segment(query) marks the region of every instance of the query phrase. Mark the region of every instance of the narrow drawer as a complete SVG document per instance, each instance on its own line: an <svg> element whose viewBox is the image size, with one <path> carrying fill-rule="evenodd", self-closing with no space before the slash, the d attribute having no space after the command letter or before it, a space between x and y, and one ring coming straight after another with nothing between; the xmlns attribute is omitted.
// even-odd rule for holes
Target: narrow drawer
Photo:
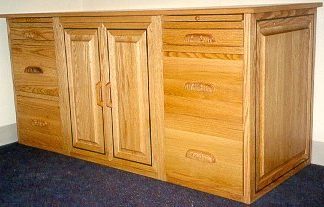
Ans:
<svg viewBox="0 0 324 207"><path fill-rule="evenodd" d="M166 168L167 180L202 190L220 193L230 193L238 195L242 195L243 187L243 156L242 150L243 145L242 140L238 141L224 138L211 136L189 132L171 129L166 129Z"/></svg>
<svg viewBox="0 0 324 207"><path fill-rule="evenodd" d="M166 22L225 22L242 21L243 19L243 15L241 14L221 14L217 15L171 15L163 16L163 21Z"/></svg>
<svg viewBox="0 0 324 207"><path fill-rule="evenodd" d="M27 41L11 40L11 47L12 59L14 78L14 82L16 91L20 92L57 97L58 95L58 79L57 74L55 53L54 42L50 41L43 42L35 41Z"/></svg>
<svg viewBox="0 0 324 207"><path fill-rule="evenodd" d="M212 120L217 120L226 123L236 123L239 127L242 123L243 75L243 57L239 55L238 56L210 54L184 53L164 53L164 83L165 105L165 113L183 115L202 118Z"/></svg>
<svg viewBox="0 0 324 207"><path fill-rule="evenodd" d="M47 41L53 41L54 37L53 28L49 27L45 28L46 27L41 28L35 27L38 26L36 23L24 24L26 23L13 23L10 25L15 24L19 24L18 27L10 27L10 39L13 40L28 40ZM51 26L51 24L45 23L47 25Z"/></svg>
<svg viewBox="0 0 324 207"><path fill-rule="evenodd" d="M61 122L59 106L58 102L41 99L31 98L27 97L17 96L16 100L17 106L17 116L19 136L19 141L20 143L37 147L44 149L52 150L61 152L64 148L64 141L61 132Z"/></svg>
<svg viewBox="0 0 324 207"><path fill-rule="evenodd" d="M243 29L224 29L214 30L192 29L163 29L163 43L170 45L179 45L210 46L229 46L233 47L238 46L243 46Z"/></svg>

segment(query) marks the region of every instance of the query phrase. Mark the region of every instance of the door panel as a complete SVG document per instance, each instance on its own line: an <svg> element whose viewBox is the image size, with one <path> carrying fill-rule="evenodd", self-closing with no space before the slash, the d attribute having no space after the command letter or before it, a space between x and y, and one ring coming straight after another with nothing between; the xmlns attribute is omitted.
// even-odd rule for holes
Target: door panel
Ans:
<svg viewBox="0 0 324 207"><path fill-rule="evenodd" d="M103 112L101 100L101 76L98 47L98 34L97 30L93 29L82 30L82 29L65 30L65 37L67 60L69 86L70 100L71 116L73 140L73 146L79 148L100 153L105 153L104 143L103 124Z"/></svg>
<svg viewBox="0 0 324 207"><path fill-rule="evenodd" d="M301 163L309 158L310 124L311 114L310 116L312 65L310 64L312 57L312 49L310 45L312 44L312 17L299 17L297 18L289 18L284 21L278 20L262 21L258 23L258 56L257 97L258 108L257 109L257 158L256 162L257 170L257 189L260 190Z"/></svg>
<svg viewBox="0 0 324 207"><path fill-rule="evenodd" d="M149 93L147 51L146 30L108 30L108 43L111 83L112 108L113 124L114 156L119 158L146 164L151 165L151 149L150 130Z"/></svg>

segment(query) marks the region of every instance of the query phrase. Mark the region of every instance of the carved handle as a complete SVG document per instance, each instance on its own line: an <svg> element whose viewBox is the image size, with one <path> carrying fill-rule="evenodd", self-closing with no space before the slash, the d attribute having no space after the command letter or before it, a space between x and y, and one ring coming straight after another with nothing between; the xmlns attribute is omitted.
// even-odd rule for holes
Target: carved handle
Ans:
<svg viewBox="0 0 324 207"><path fill-rule="evenodd" d="M102 85L100 80L96 85L96 91L97 105L103 107L102 94L101 89Z"/></svg>
<svg viewBox="0 0 324 207"><path fill-rule="evenodd" d="M48 122L42 120L34 119L32 121L32 125L38 127L44 127L48 126Z"/></svg>
<svg viewBox="0 0 324 207"><path fill-rule="evenodd" d="M107 97L109 97L108 94L110 92L111 88L111 82L108 82L105 86L106 91L107 95ZM110 108L112 108L112 103L111 99L109 100L107 100L106 106Z"/></svg>
<svg viewBox="0 0 324 207"><path fill-rule="evenodd" d="M215 156L208 152L204 152L199 150L189 149L186 153L186 157L190 159L192 159L203 162L211 163L215 163L216 161Z"/></svg>
<svg viewBox="0 0 324 207"><path fill-rule="evenodd" d="M194 43L211 43L215 42L215 40L212 34L196 33L192 34L187 34L185 37L185 42Z"/></svg>
<svg viewBox="0 0 324 207"><path fill-rule="evenodd" d="M36 74L43 74L43 70L39 67L35 66L29 66L27 67L26 67L24 71L25 73Z"/></svg>
<svg viewBox="0 0 324 207"><path fill-rule="evenodd" d="M210 83L196 82L186 82L184 86L185 90L191 91L202 92L208 93L212 93L216 90L215 89L214 85Z"/></svg>

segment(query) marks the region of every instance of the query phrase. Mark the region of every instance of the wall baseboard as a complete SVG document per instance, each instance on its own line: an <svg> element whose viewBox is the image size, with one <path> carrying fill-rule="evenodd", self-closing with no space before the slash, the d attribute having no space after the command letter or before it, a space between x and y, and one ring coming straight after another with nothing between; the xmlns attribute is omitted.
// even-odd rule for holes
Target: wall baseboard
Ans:
<svg viewBox="0 0 324 207"><path fill-rule="evenodd" d="M15 124L10 124L12 125L8 125L0 127L0 146L12 143L18 141L17 130L17 125Z"/></svg>
<svg viewBox="0 0 324 207"><path fill-rule="evenodd" d="M311 163L314 164L320 165L324 166L324 142L317 141L313 141L312 146L312 156Z"/></svg>

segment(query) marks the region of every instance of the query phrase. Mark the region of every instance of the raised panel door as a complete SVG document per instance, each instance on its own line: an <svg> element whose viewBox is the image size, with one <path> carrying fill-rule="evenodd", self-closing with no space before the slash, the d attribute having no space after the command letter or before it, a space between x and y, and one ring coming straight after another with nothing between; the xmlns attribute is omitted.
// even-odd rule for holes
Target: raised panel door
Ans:
<svg viewBox="0 0 324 207"><path fill-rule="evenodd" d="M149 95L149 81L147 43L146 30L108 30L108 44L109 60L111 87L113 131L114 153L115 157L145 164L151 165L151 151L150 118Z"/></svg>
<svg viewBox="0 0 324 207"><path fill-rule="evenodd" d="M101 73L99 57L99 50L98 31L95 29L67 29L65 32L65 38L67 62L69 87L70 102L73 144L74 147L90 151L101 153L105 153L104 141L102 100Z"/></svg>

